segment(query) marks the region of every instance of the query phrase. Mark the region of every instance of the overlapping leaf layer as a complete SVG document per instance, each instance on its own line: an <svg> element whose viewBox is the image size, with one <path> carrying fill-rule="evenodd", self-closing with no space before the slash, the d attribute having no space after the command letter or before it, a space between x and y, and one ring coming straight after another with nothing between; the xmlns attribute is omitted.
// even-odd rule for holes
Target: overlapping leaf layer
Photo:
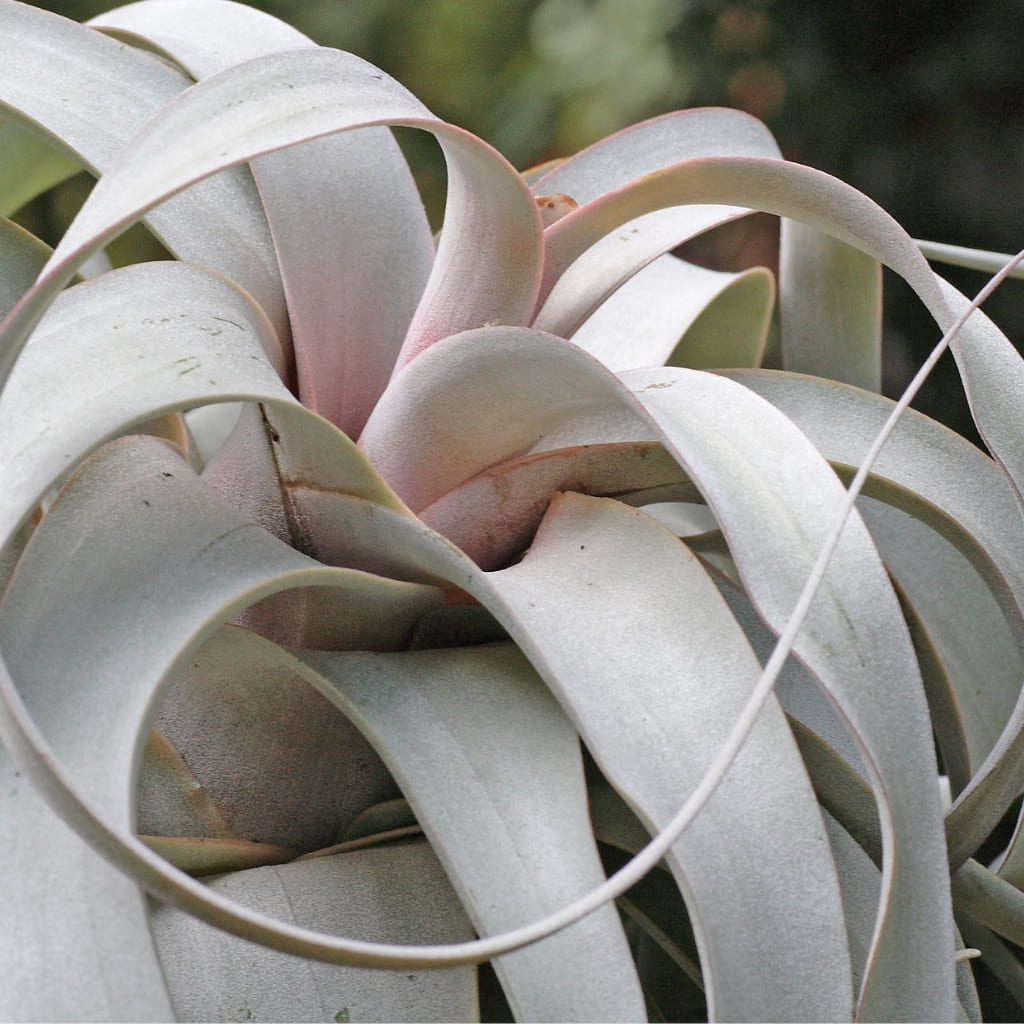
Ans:
<svg viewBox="0 0 1024 1024"><path fill-rule="evenodd" d="M0 917L0 1016L15 1019L539 1019L978 1020L980 1006L964 939L1024 1007L1013 947L1024 943L1020 830L990 845L1021 793L1024 572L1021 513L1024 363L982 313L969 317L952 344L988 454L915 412L900 417L850 512L845 489L895 407L879 394L881 266L904 277L946 331L967 308L892 218L843 182L783 159L767 130L736 110L690 110L646 121L527 178L483 141L439 119L383 72L232 0L142 0L80 26L12 0L0 0L0 196L7 214L84 168L98 179L55 249L0 219L0 583L0 800L8 867ZM779 289L763 267L722 275L675 256L680 243L755 209L781 216ZM436 241L392 127L432 133L446 160L449 191ZM113 268L104 249L140 218L173 258ZM826 544L836 543L800 629L772 659Z"/></svg>

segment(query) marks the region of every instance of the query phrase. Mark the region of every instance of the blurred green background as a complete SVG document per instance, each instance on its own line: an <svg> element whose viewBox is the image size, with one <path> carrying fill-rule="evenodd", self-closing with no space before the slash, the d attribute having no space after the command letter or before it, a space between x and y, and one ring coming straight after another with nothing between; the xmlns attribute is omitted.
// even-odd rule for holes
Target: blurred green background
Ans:
<svg viewBox="0 0 1024 1024"><path fill-rule="evenodd" d="M257 5L289 21L320 43L354 51L395 76L438 114L491 141L521 168L569 153L634 120L683 106L728 105L749 111L770 125L787 157L830 171L873 197L915 236L1012 253L1024 245L1024 199L1021 188L1024 140L1024 1L879 0L842 4L829 0L306 0L266 0ZM886 392L896 393L939 336L933 324L907 290L894 283L886 291ZM704 252L707 262L720 265L754 260L771 263L772 225L764 218L734 232ZM965 409L954 374L947 369L917 405L964 430ZM1015 341L1024 336L1024 282L1010 282L985 307ZM80 21L114 5L104 0L59 0L41 5ZM946 275L971 295L984 283L980 275L949 270ZM440 183L441 169L426 156L426 172Z"/></svg>

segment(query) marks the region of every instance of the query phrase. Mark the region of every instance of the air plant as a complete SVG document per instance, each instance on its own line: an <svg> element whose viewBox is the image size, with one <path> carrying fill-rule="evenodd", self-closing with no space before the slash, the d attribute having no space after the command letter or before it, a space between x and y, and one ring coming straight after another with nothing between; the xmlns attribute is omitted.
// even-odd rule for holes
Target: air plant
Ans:
<svg viewBox="0 0 1024 1024"><path fill-rule="evenodd" d="M0 190L8 215L84 167L98 179L53 252L10 220L0 221L0 406L2 535L0 828L8 858L0 922L0 1016L18 1019L642 1019L982 1019L974 958L1021 1009L1024 857L1012 814L1021 791L1024 364L1002 333L929 267L918 244L868 198L827 174L784 160L766 127L736 110L692 109L641 122L559 163L522 175L481 139L438 119L384 72L230 0L142 0L81 26L13 0L0 0ZM951 344L986 451L880 393L881 265L912 285ZM674 255L680 244L755 209L781 217L777 368L763 369L777 286L765 268L712 273ZM436 241L393 127L432 133L446 160L449 190ZM174 258L112 267L107 246L140 218Z"/></svg>

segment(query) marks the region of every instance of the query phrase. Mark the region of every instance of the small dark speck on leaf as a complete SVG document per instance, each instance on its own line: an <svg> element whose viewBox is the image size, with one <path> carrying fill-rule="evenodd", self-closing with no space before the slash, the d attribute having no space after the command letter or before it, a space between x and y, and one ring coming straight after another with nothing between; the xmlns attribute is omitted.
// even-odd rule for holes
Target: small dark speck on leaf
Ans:
<svg viewBox="0 0 1024 1024"><path fill-rule="evenodd" d="M164 471L160 474L165 478L171 478L173 477L173 473L166 471Z"/></svg>
<svg viewBox="0 0 1024 1024"><path fill-rule="evenodd" d="M580 550L585 550L585 545L581 544L580 546Z"/></svg>

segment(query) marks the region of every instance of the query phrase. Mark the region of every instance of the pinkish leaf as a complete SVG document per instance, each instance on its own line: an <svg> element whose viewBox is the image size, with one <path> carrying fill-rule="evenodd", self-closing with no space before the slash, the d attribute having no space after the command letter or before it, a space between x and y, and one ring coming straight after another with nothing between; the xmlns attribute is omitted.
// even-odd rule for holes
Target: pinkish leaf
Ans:
<svg viewBox="0 0 1024 1024"><path fill-rule="evenodd" d="M349 54L318 48L285 51L231 67L194 85L164 107L133 140L116 169L100 180L60 243L46 273L4 322L1 381L48 303L84 260L144 213L188 185L244 161L311 139L354 128L385 124L412 125L436 134L449 163L449 188L445 222L434 268L399 357L399 366L443 336L490 322L524 324L534 304L539 282L542 236L538 209L523 180L498 153L471 134L436 119L404 89L373 66Z"/></svg>
<svg viewBox="0 0 1024 1024"><path fill-rule="evenodd" d="M630 426L632 440L639 420L620 400L621 388L612 375L596 360L569 342L527 328L491 327L444 339L397 374L377 405L360 440L360 448L413 511L420 510L477 473L508 458L525 454L560 426L592 415L599 418L604 435L592 439L613 440L610 420Z"/></svg>
<svg viewBox="0 0 1024 1024"><path fill-rule="evenodd" d="M555 191L569 194L583 209L600 202L606 194L641 183L645 177L682 161L717 156L749 156L780 158L775 140L761 122L737 110L708 108L675 112L634 125L600 141L555 166L531 185L536 193ZM533 326L567 337L622 283L657 256L716 225L747 214L746 203L731 207L717 204L668 207L643 215L594 243L593 251L563 259L559 246L546 245L544 284ZM553 227L546 234L554 239Z"/></svg>
<svg viewBox="0 0 1024 1024"><path fill-rule="evenodd" d="M402 153L387 128L319 138L260 158L252 166L272 231L286 295L295 352L298 391L301 402L329 420L356 438L391 372L433 264L434 246L425 211ZM120 7L90 23L143 36L199 79L251 58L288 49L314 46L311 40L279 20L253 8L217 0L162 0Z"/></svg>
<svg viewBox="0 0 1024 1024"><path fill-rule="evenodd" d="M554 496L562 490L611 497L656 489L664 501L669 490L678 501L697 496L696 490L659 443L638 441L609 444L588 444L542 452L500 462L468 480L422 509L418 517L427 525L449 538L484 569L499 569L526 548Z"/></svg>

